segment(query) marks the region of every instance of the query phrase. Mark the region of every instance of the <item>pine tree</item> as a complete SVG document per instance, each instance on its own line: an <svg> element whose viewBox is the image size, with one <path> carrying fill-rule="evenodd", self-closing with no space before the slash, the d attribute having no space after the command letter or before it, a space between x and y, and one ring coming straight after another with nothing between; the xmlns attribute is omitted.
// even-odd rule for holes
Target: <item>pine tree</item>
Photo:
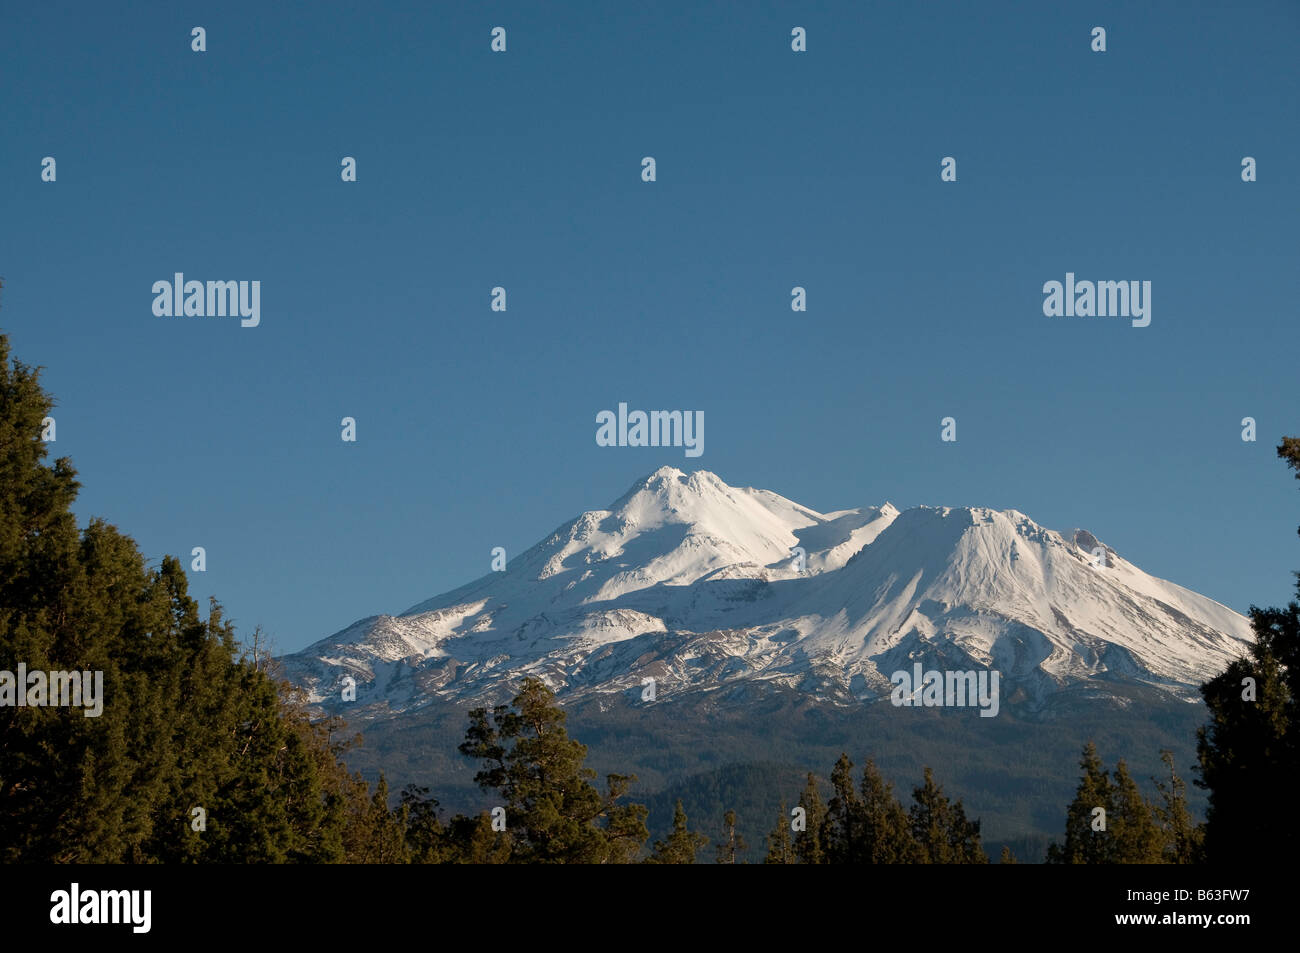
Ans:
<svg viewBox="0 0 1300 953"><path fill-rule="evenodd" d="M821 842L827 863L840 864L862 863L867 860L866 854L869 848L864 842L863 806L855 789L852 771L853 765L846 753L842 753L832 770L831 779L833 794L827 806L827 812L822 824Z"/></svg>
<svg viewBox="0 0 1300 953"><path fill-rule="evenodd" d="M796 856L791 838L790 817L786 802L782 800L780 810L780 814L777 824L768 835L768 850L763 862L767 864L792 864L796 862Z"/></svg>
<svg viewBox="0 0 1300 953"><path fill-rule="evenodd" d="M346 806L347 824L344 834L345 854L348 863L381 864L408 863L411 857L406 845L406 829L409 822L409 810L404 806L393 812L388 802L389 793L386 778L381 774L373 791L361 775L352 776Z"/></svg>
<svg viewBox="0 0 1300 953"><path fill-rule="evenodd" d="M980 834L981 823L977 820L968 819L962 801L959 799L953 803L953 822L951 827L950 844L955 863L972 864L988 864L988 857L983 849Z"/></svg>
<svg viewBox="0 0 1300 953"><path fill-rule="evenodd" d="M636 803L619 803L626 797L631 785L637 780L634 775L608 774L606 778L606 790L602 815L607 846L605 862L627 864L636 862L649 836L647 825L648 809L643 805Z"/></svg>
<svg viewBox="0 0 1300 953"><path fill-rule="evenodd" d="M1249 608L1255 638L1247 657L1233 662L1224 672L1200 687L1211 720L1198 731L1198 786L1209 791L1204 837L1204 856L1208 863L1254 863L1264 847L1285 857L1300 847L1300 824L1293 811L1268 809L1280 792L1294 791L1300 780L1300 601L1293 599L1285 608ZM1300 438L1284 437L1276 452L1300 480Z"/></svg>
<svg viewBox="0 0 1300 953"><path fill-rule="evenodd" d="M820 864L826 862L820 839L826 808L821 799L816 779L813 773L808 772L805 790L801 793L798 805L804 812L804 830L795 832L794 849L799 862L805 864Z"/></svg>
<svg viewBox="0 0 1300 953"><path fill-rule="evenodd" d="M1168 782L1154 779L1161 801L1155 808L1157 820L1162 832L1163 847L1162 852L1169 863L1190 864L1200 862L1203 836L1203 829L1194 823L1186 801L1185 784L1176 772L1173 754L1170 750L1162 750L1161 758L1168 771Z"/></svg>
<svg viewBox="0 0 1300 953"><path fill-rule="evenodd" d="M919 863L921 857L920 849L912 834L909 816L893 793L892 785L884 780L871 759L864 764L861 788L862 839L867 853L866 862L877 864Z"/></svg>
<svg viewBox="0 0 1300 953"><path fill-rule="evenodd" d="M403 789L400 796L402 808L403 833L410 864L431 864L444 863L451 859L448 841L448 832L442 823L438 813L439 803L427 787L410 784Z"/></svg>
<svg viewBox="0 0 1300 953"><path fill-rule="evenodd" d="M1173 861L1179 849L1191 857L1198 836L1190 821L1182 791L1182 782L1173 771L1171 753L1162 754L1171 770L1171 786L1167 788L1157 782L1157 787L1164 795L1164 807L1155 805L1143 796L1123 759L1118 761L1113 777L1104 768L1093 744L1089 741L1080 764L1084 771L1074 800L1067 810L1067 829L1064 843L1049 845L1047 863L1094 864L1149 864Z"/></svg>
<svg viewBox="0 0 1300 953"><path fill-rule="evenodd" d="M1142 796L1128 770L1124 760L1119 759L1114 776L1114 793L1115 813L1108 818L1108 828L1114 844L1113 863L1147 864L1163 862L1163 836L1155 819L1153 806Z"/></svg>
<svg viewBox="0 0 1300 953"><path fill-rule="evenodd" d="M305 692L275 674L280 693L281 714L287 730L283 754L287 804L292 810L298 842L289 859L295 861L322 863L343 862L347 860L344 844L344 831L347 821L346 787L352 782L342 758L345 751L361 741L359 736L347 737L342 718L333 716L312 722ZM293 766L300 758L303 765Z"/></svg>
<svg viewBox="0 0 1300 953"><path fill-rule="evenodd" d="M6 861L118 862L155 860L159 833L180 846L189 826L189 805L177 802L189 761L216 770L222 754L209 755L201 746L206 710L222 704L223 678L215 687L189 681L185 665L211 655L212 642L225 636L219 619L201 625L184 590L184 576L175 560L164 559L160 570L149 571L133 542L99 519L79 533L70 508L79 487L70 461L64 457L47 466L41 423L54 403L40 388L37 371L9 358L8 338L0 335L0 669L12 672L23 662L29 670L102 672L102 713L90 718L74 707L0 707L0 853Z"/></svg>
<svg viewBox="0 0 1300 953"><path fill-rule="evenodd" d="M920 862L935 864L987 863L987 858L980 845L979 822L967 820L961 801L951 803L933 779L931 768L925 767L923 785L914 789L914 803L909 813L912 835L920 850Z"/></svg>
<svg viewBox="0 0 1300 953"><path fill-rule="evenodd" d="M609 774L604 796L590 782L596 773L584 766L587 747L569 738L564 726L566 714L554 701L554 695L539 678L525 678L511 706L498 706L490 713L482 707L470 712L470 727L459 751L486 764L474 777L482 788L498 792L505 802L507 827L512 835L512 862L588 863L627 862L638 853L648 836L645 806L619 803L634 777Z"/></svg>
<svg viewBox="0 0 1300 953"><path fill-rule="evenodd" d="M217 601L210 599L208 619L201 618L179 561L168 555L150 569L133 541L103 520L93 519L79 532L71 507L79 486L67 457L49 463L41 425L54 403L40 388L38 371L10 358L8 338L0 334L0 671L76 671L102 674L102 712L88 719L82 707L0 707L0 861L106 863L335 861L345 858L345 774L328 742L271 672L259 644L241 648ZM0 694L18 687L0 677Z"/></svg>
<svg viewBox="0 0 1300 953"><path fill-rule="evenodd" d="M408 863L410 859L405 840L408 811L404 808L394 813L388 802L388 788L386 778L381 773L371 800L371 810L376 836L371 849L374 863L393 864L401 864Z"/></svg>
<svg viewBox="0 0 1300 953"><path fill-rule="evenodd" d="M1049 863L1082 864L1096 864L1113 863L1115 854L1113 839L1109 827L1109 820L1115 812L1114 786L1098 755L1094 744L1090 740L1085 746L1080 765L1083 771L1074 799L1067 809L1066 831L1063 844L1049 844L1047 859ZM1107 826L1105 830L1095 829L1094 824L1099 828L1104 819ZM1102 808L1104 815L1095 814L1096 808Z"/></svg>
<svg viewBox="0 0 1300 953"><path fill-rule="evenodd" d="M508 829L504 831L494 830L491 815L487 810L474 817L456 816L450 824L449 841L452 845L449 861L466 864L503 864L511 862L515 841Z"/></svg>
<svg viewBox="0 0 1300 953"><path fill-rule="evenodd" d="M681 800L677 799L675 807L672 832L666 841L655 841L652 855L647 859L647 863L680 864L695 864L697 852L708 844L708 837L700 833L689 831L687 824L687 818Z"/></svg>
<svg viewBox="0 0 1300 953"><path fill-rule="evenodd" d="M724 839L717 844L716 862L720 864L737 864L737 855L749 848L743 837L736 830L736 812L730 809L725 812L724 819Z"/></svg>
<svg viewBox="0 0 1300 953"><path fill-rule="evenodd" d="M166 737L129 709L161 715L163 698L144 699L148 686L126 680L122 672L138 662L147 669L160 669L171 649L166 608L136 549L107 525L93 522L82 537L70 508L79 488L70 459L60 458L47 466L41 421L53 410L53 401L39 386L39 371L10 358L8 338L0 334L0 670L16 672L21 662L31 671L72 670L103 671L103 712L92 719L74 708L0 707L0 860L110 862L136 856L154 821L152 808L169 786L161 751L134 751L136 743L162 743ZM124 644L127 631L160 631L156 645ZM29 687L10 683L8 705Z"/></svg>
<svg viewBox="0 0 1300 953"><path fill-rule="evenodd" d="M1002 848L999 863L1002 864L1017 864L1018 861L1008 845L1004 845Z"/></svg>

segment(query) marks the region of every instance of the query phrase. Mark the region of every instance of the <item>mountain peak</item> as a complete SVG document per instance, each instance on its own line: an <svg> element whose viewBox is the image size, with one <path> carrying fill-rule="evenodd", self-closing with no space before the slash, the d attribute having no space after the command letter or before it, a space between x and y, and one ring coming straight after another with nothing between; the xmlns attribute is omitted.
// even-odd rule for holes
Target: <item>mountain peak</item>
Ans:
<svg viewBox="0 0 1300 953"><path fill-rule="evenodd" d="M685 472L677 468L670 465L665 465L660 467L638 482L641 485L648 485L655 482L665 481L671 479L680 480L686 476Z"/></svg>
<svg viewBox="0 0 1300 953"><path fill-rule="evenodd" d="M689 474L671 465L665 465L633 483L626 493L612 504L611 510L621 511L638 498L643 502L648 498L670 508L682 505L686 500L698 500L703 497L720 493L728 495L734 491L711 471L697 470Z"/></svg>
<svg viewBox="0 0 1300 953"><path fill-rule="evenodd" d="M705 486L727 486L722 480L710 471L700 469L689 473L670 465L664 465L634 483L629 492L633 493L642 489L659 489L682 483L693 489L699 489Z"/></svg>

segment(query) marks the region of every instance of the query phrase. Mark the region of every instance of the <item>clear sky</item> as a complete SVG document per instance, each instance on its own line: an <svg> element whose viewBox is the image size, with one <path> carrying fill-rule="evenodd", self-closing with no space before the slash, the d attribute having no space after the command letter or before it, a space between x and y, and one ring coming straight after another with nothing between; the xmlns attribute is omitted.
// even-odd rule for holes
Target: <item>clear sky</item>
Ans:
<svg viewBox="0 0 1300 953"><path fill-rule="evenodd" d="M1049 528L1086 527L1137 565L1239 609L1287 600L1300 559L1300 493L1273 450L1283 434L1297 434L1300 3L997 3L991 2L714 3L4 4L0 18L0 327L58 400L56 455L71 455L84 483L77 514L104 517L135 537L151 560L205 546L208 570L190 575L195 597L218 596L243 633L262 623L281 651L297 650L367 614L394 612L488 572L492 546L515 555L582 511L606 506L657 466L710 469L729 483L767 488L824 511L878 503L1015 507ZM623 400L633 409L704 410L706 449L597 447L595 415ZM261 319L154 316L152 285L178 272L197 280L260 280ZM1044 316L1044 281L1151 280L1151 322ZM341 157L357 158L357 182L340 181ZM1258 182L1241 181L1242 157L1257 158ZM940 442L943 416L957 419L957 442ZM507 52L490 51L492 27L506 27ZM940 181L942 157L957 159L957 182ZM793 286L807 288L807 312L790 310ZM507 288L507 311L489 309L492 287ZM655 157L657 182L641 181L641 157ZM340 440L342 417L356 418L357 442ZM1092 27L1106 28L1106 53L1090 50ZM1244 416L1257 419L1258 442L1241 441ZM191 51L193 26L206 28L207 52ZM791 51L793 27L807 29L807 52ZM41 181L42 157L56 158L56 182Z"/></svg>

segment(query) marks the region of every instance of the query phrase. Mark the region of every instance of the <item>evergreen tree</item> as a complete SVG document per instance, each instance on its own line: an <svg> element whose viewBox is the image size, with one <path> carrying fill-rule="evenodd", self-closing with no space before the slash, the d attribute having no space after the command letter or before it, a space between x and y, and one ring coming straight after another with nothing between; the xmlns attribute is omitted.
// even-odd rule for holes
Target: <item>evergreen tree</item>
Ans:
<svg viewBox="0 0 1300 953"><path fill-rule="evenodd" d="M371 814L375 835L371 848L373 863L396 864L408 863L410 859L405 841L406 827L409 820L409 810L404 805L397 813L391 809L388 800L388 788L386 778L381 774L371 801Z"/></svg>
<svg viewBox="0 0 1300 953"><path fill-rule="evenodd" d="M1064 843L1049 845L1048 863L1094 864L1159 863L1165 860L1166 839L1162 831L1157 810L1141 793L1122 758L1117 764L1113 777L1105 770L1093 744L1089 741L1080 764L1084 772L1074 800L1067 811L1067 829ZM1097 808L1104 809L1104 829L1103 816L1096 813Z"/></svg>
<svg viewBox="0 0 1300 953"><path fill-rule="evenodd" d="M449 840L452 845L447 861L466 864L504 864L512 861L514 839L508 830L502 831L494 830L490 813L485 810L475 817L456 816L450 824Z"/></svg>
<svg viewBox="0 0 1300 953"><path fill-rule="evenodd" d="M893 793L891 784L884 780L873 761L869 759L864 766L861 787L862 837L867 855L866 862L877 864L915 863L921 860L920 848L912 834L909 816Z"/></svg>
<svg viewBox="0 0 1300 953"><path fill-rule="evenodd" d="M768 835L768 850L764 860L764 864L792 864L796 862L796 856L791 838L790 817L786 802L782 800L780 810L780 814L777 824Z"/></svg>
<svg viewBox="0 0 1300 953"><path fill-rule="evenodd" d="M1156 821L1153 806L1141 795L1122 758L1117 764L1114 776L1114 793L1115 813L1108 818L1108 827L1113 843L1113 863L1153 864L1162 862L1164 842L1161 830Z"/></svg>
<svg viewBox="0 0 1300 953"><path fill-rule="evenodd" d="M999 863L1002 864L1017 864L1018 862L1014 854L1008 846L1004 845L1002 848Z"/></svg>
<svg viewBox="0 0 1300 953"><path fill-rule="evenodd" d="M649 834L646 822L648 810L644 805L633 803L618 803L626 797L631 785L636 779L634 775L608 774L606 778L606 792L604 798L604 830L608 847L606 862L627 864L636 862L643 849Z"/></svg>
<svg viewBox="0 0 1300 953"><path fill-rule="evenodd" d="M459 751L486 764L474 777L482 788L498 792L505 802L507 825L513 844L511 860L517 862L584 863L627 862L639 852L648 836L645 806L619 803L634 777L609 775L604 796L590 782L596 774L584 765L586 746L569 738L564 726L566 714L554 701L554 695L539 678L526 677L511 706L498 706L490 713L482 707L470 712L470 727Z"/></svg>
<svg viewBox="0 0 1300 953"><path fill-rule="evenodd" d="M1300 825L1293 811L1268 809L1280 792L1294 791L1300 780L1300 601L1293 599L1285 608L1249 608L1255 639L1247 657L1233 662L1224 672L1200 687L1210 716L1210 722L1198 731L1198 777L1194 783L1210 792L1204 834L1204 857L1210 863L1254 863L1264 848L1284 856L1300 847ZM1300 480L1300 438L1284 437L1276 452Z"/></svg>
<svg viewBox="0 0 1300 953"><path fill-rule="evenodd" d="M103 671L103 711L98 717L84 717L84 709L65 707L11 707L29 685L0 684L8 706L0 708L0 858L7 862L112 862L137 857L157 818L157 806L169 788L166 754L167 732L160 726L175 683L148 685L148 674L164 671L175 646L165 593L130 542L105 524L95 521L80 535L70 508L79 488L70 460L62 457L47 466L41 423L55 406L39 385L39 371L10 358L8 338L0 334L0 670L16 673L20 662L30 671ZM177 815L173 835L180 837L182 818Z"/></svg>
<svg viewBox="0 0 1300 953"><path fill-rule="evenodd" d="M346 775L321 727L312 724L283 681L273 677L255 631L253 649L240 646L217 601L210 600L207 620L200 617L179 561L168 555L150 569L131 539L98 518L79 531L71 509L79 486L67 457L49 463L41 425L54 403L40 387L38 371L11 358L8 339L0 334L0 670L89 672L82 699L102 672L101 712L86 718L85 707L0 705L0 860L7 862L326 862L346 859L344 832L348 817ZM16 678L0 676L0 695L18 692Z"/></svg>
<svg viewBox="0 0 1300 953"><path fill-rule="evenodd" d="M827 812L822 824L821 842L826 863L841 864L861 863L867 861L866 852L867 846L864 842L863 807L855 789L852 771L853 765L846 753L842 753L832 770L831 779L833 794L827 806Z"/></svg>
<svg viewBox="0 0 1300 953"><path fill-rule="evenodd" d="M987 857L980 846L979 821L968 821L961 801L951 803L933 779L930 767L925 767L923 785L914 789L914 804L909 812L912 836L919 848L921 863L942 864L987 863Z"/></svg>
<svg viewBox="0 0 1300 953"><path fill-rule="evenodd" d="M285 728L283 750L279 752L281 776L285 788L286 806L290 809L297 843L287 859L304 862L345 862L344 831L347 822L346 791L352 781L342 760L343 752L360 742L360 735L346 736L342 719L334 715L316 722L311 720L304 691L293 686L279 674L273 665L266 669L277 685L280 704L279 712Z"/></svg>
<svg viewBox="0 0 1300 953"><path fill-rule="evenodd" d="M1094 744L1090 740L1085 746L1080 765L1083 771L1075 798L1067 809L1066 831L1063 844L1049 844L1047 859L1048 863L1083 864L1114 863L1115 850L1109 828L1109 821L1115 810L1114 786L1098 755ZM1106 830L1095 830L1093 824L1100 825L1102 819L1093 813L1097 807L1105 811Z"/></svg>
<svg viewBox="0 0 1300 953"><path fill-rule="evenodd" d="M1185 785L1175 770L1173 752L1164 749L1160 754L1169 774L1168 781L1155 780L1161 802L1155 808L1156 818L1162 832L1164 859L1170 863L1185 864L1197 863L1200 859L1203 834L1202 828L1194 823L1186 802Z"/></svg>
<svg viewBox="0 0 1300 953"><path fill-rule="evenodd" d="M428 864L445 863L452 859L453 852L449 844L449 833L440 820L438 812L439 802L431 794L428 788L411 784L405 787L401 793L402 814L404 838L410 864Z"/></svg>
<svg viewBox="0 0 1300 953"><path fill-rule="evenodd" d="M798 804L804 811L804 830L795 833L794 850L799 862L805 864L818 864L825 863L825 857L820 839L826 808L821 799L816 779L813 773L809 771L805 788L800 796Z"/></svg>
<svg viewBox="0 0 1300 953"><path fill-rule="evenodd" d="M736 816L735 811L730 809L725 812L724 819L724 839L717 844L717 864L737 864L737 854L746 850L748 846L744 839L736 830Z"/></svg>
<svg viewBox="0 0 1300 953"><path fill-rule="evenodd" d="M708 844L708 837L700 833L690 831L687 826L687 818L681 800L677 799L675 807L672 832L666 841L655 841L652 856L647 859L647 863L680 864L695 864L697 852Z"/></svg>

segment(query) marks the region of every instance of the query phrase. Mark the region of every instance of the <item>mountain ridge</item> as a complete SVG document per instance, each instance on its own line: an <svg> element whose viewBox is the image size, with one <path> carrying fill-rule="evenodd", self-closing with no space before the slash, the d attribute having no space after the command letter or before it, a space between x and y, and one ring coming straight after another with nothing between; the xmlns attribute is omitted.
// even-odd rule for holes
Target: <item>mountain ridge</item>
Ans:
<svg viewBox="0 0 1300 953"><path fill-rule="evenodd" d="M1251 636L1248 620L1215 601L1140 570L1086 530L1050 531L1015 509L916 506L901 511L891 503L823 513L767 490L729 486L712 472L662 467L635 483L607 508L583 512L496 571L393 615L369 616L284 659L287 675L308 688L312 702L329 704L345 674L356 678L358 702L401 713L440 697L501 700L523 674L539 675L563 697L622 693L635 702L645 678L655 678L658 696L714 690L728 683L780 684L838 704L866 704L886 697L889 673L922 660L953 669L997 667L1019 698L1034 706L1068 685L1140 683L1192 702L1196 686L1241 653Z"/></svg>

